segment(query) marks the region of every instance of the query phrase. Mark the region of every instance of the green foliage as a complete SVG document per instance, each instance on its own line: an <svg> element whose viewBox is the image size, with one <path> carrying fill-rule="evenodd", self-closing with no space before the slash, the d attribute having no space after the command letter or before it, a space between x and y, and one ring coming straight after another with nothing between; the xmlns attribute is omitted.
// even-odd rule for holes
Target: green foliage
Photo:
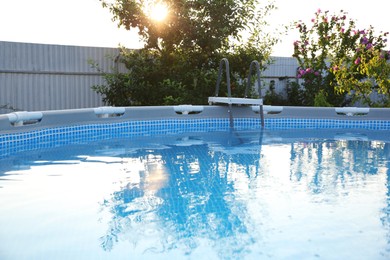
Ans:
<svg viewBox="0 0 390 260"><path fill-rule="evenodd" d="M132 28L137 28L140 36L145 40L145 49L163 49L167 50L182 49L201 49L203 54L211 54L216 50L230 47L228 40L231 37L235 38L239 37L243 29L248 29L253 28L263 22L261 18L268 12L274 8L273 4L268 4L258 13L258 1L254 0L222 1L188 0L166 0L161 2L166 4L169 9L169 13L168 18L160 22L156 22L148 16L145 6L148 1L136 0L121 0L109 1L101 0L103 7L108 8L113 15L113 20L118 22L118 26L124 27L128 30Z"/></svg>
<svg viewBox="0 0 390 260"><path fill-rule="evenodd" d="M345 105L345 98L347 94L353 94L356 99L362 99L370 105L373 105L368 96L372 93L374 81L378 86L377 90L381 93L388 96L390 87L389 78L390 74L388 61L390 55L382 49L386 47L385 32L376 37L372 27L365 30L357 30L353 20L347 20L345 12L341 11L339 15L329 15L328 11L323 13L319 9L315 14L310 27L300 21L295 24L300 33L300 40L294 43L294 56L298 61L300 68L298 71L298 77L304 79L304 84L305 89L303 95L305 105L313 105L314 97L322 90L328 102L335 106Z"/></svg>
<svg viewBox="0 0 390 260"><path fill-rule="evenodd" d="M263 99L265 105L282 105L286 103L282 95L281 95L275 91L275 82L273 81L272 80L269 86L269 91L268 89Z"/></svg>
<svg viewBox="0 0 390 260"><path fill-rule="evenodd" d="M122 49L123 56L123 61L130 72L126 74L131 80L131 85L128 89L124 84L125 89L131 97L132 102L127 105L170 105L183 103L200 104L205 102L204 96L210 96L214 90L210 86L216 83L217 72L212 68L193 67L185 58L184 56L176 53L169 53L152 51L144 49L142 50L130 50ZM119 73L116 77L121 77Z"/></svg>
<svg viewBox="0 0 390 260"><path fill-rule="evenodd" d="M102 73L104 79L106 83L105 85L96 85L92 87L92 89L103 96L103 102L109 105L124 106L131 104L131 95L129 91L131 88L132 82L129 74L124 74L120 73L114 68L112 73L107 73L101 70L98 65L94 61L89 61L90 65L101 73Z"/></svg>
<svg viewBox="0 0 390 260"><path fill-rule="evenodd" d="M295 81L291 82L292 81L288 81L286 86L287 100L287 104L293 106L301 106L304 104L303 99L303 90L299 84Z"/></svg>
<svg viewBox="0 0 390 260"><path fill-rule="evenodd" d="M265 16L275 8L271 3L260 9L257 0L246 1L242 0L236 1L172 0L166 1L170 11L169 18L158 24L147 16L142 7L143 1L133 0L116 0L109 3L102 1L103 6L109 8L113 15L113 19L126 29L137 28L146 45L140 50L132 50L121 48L120 62L128 69L127 73L112 72L103 74L106 84L102 86L94 86L95 91L103 95L106 103L113 105L160 105L185 103L192 104L206 104L208 96L213 95L217 76L217 71L220 59L224 57L229 58L231 71L234 71L232 79L232 95L242 96L249 65L252 60L260 60L266 65L268 61L272 46L277 42L276 38L263 34L261 29L268 24L264 20ZM250 32L249 38L243 39L244 31ZM221 86L221 93L227 89Z"/></svg>
<svg viewBox="0 0 390 260"><path fill-rule="evenodd" d="M333 106L327 101L327 94L323 91L325 90L320 90L320 92L315 95L314 102L314 106L317 107L329 107Z"/></svg>
<svg viewBox="0 0 390 260"><path fill-rule="evenodd" d="M389 57L388 53L372 48L366 49L368 48L359 49L349 63L341 61L335 64L332 70L336 77L338 85L335 87L337 91L352 93L355 100L361 100L370 106L389 106L390 96L390 65L387 61ZM374 90L382 95L382 99L376 102L371 101L370 96L373 91Z"/></svg>

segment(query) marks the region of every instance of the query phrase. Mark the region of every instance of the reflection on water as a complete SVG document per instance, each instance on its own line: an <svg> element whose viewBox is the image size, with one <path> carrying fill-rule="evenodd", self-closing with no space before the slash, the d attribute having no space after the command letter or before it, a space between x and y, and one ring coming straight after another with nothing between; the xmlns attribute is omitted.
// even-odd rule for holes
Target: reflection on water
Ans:
<svg viewBox="0 0 390 260"><path fill-rule="evenodd" d="M344 188L348 185L359 185L364 184L367 179L367 175L375 175L386 169L387 162L380 158L385 158L389 152L389 145L381 142L349 141L343 141L302 143L296 143L291 145L291 180L302 182L306 182L309 190L315 193L319 193L329 189L333 192L336 187Z"/></svg>
<svg viewBox="0 0 390 260"><path fill-rule="evenodd" d="M66 183L73 188L74 197L90 196L99 206L98 218L103 228L99 233L99 237L82 243L97 243L104 253L121 257L131 255L135 258L152 257L163 258L188 256L194 258L205 255L209 258L243 258L310 259L320 257L326 259L388 259L390 255L390 143L387 139L375 138L364 133L353 133L289 131L265 132L213 133L157 137L134 140L105 141L87 146L75 146L71 149L63 149L57 155L51 151L32 154L1 160L0 169L0 204L11 203L1 193L16 186L8 184L10 180L26 181L30 170L61 169L65 170L51 170L47 175L57 179L64 185L66 176L74 176ZM92 183L101 183L100 189L107 191L91 195L92 189L85 192ZM94 172L93 179L81 179L83 171ZM6 214L2 214L0 222L7 220ZM92 258L103 257L94 251ZM81 188L78 194L75 186L78 182ZM31 192L27 192L31 198L37 200ZM51 198L46 194L42 194L45 200ZM114 181L106 177L116 175ZM0 232L0 239L6 235ZM45 224L51 221L42 219ZM69 235L75 230L70 229Z"/></svg>
<svg viewBox="0 0 390 260"><path fill-rule="evenodd" d="M345 203L349 203L346 214L357 214L357 217L365 216L357 213L367 207L371 207L368 211L382 210L384 214L378 214L389 237L389 201L388 180L390 145L382 141L301 139L291 143L268 133L254 134L248 136L231 133L223 138L206 140L188 137L181 139L163 149L141 149L132 154L128 161L127 169L131 169L133 160L141 160L145 169L134 173L130 181L104 201L101 206L112 213L107 234L101 237L101 246L110 252L121 238L131 241L135 247L143 246L144 252L164 252L178 249L188 255L200 247L211 247L220 258L243 257L254 252L260 255L264 253L261 247L267 248L269 236L279 239L284 236L272 234L277 231L282 233L290 228L283 227L287 221L277 218L293 218L294 211L300 209L302 204L308 207L304 211L309 215L296 222L297 225L305 225L305 221L309 221L311 215L310 210L318 208L313 204L320 204L331 211L337 211ZM327 217L337 220L341 215L324 213L322 220ZM386 245L379 254L387 254L390 246ZM370 191L374 197L361 201L364 196L370 196ZM287 197L290 205L285 205L286 201L276 204ZM291 207L291 211L278 207ZM345 217L352 222L356 218ZM317 231L308 235L318 235ZM273 140L271 144L267 143L269 139ZM293 228L290 232L298 232ZM378 204L373 207L371 203Z"/></svg>
<svg viewBox="0 0 390 260"><path fill-rule="evenodd" d="M228 154L222 152L221 143L206 143L202 140L191 138L180 139L168 148L156 150L150 149L136 151L128 161L127 169L131 169L135 159L143 163L144 169L133 173L132 178L121 190L114 192L110 198L105 200L101 207L108 208L112 215L107 234L101 238L102 247L106 250L111 250L120 237L125 237L135 245L144 244L146 250L152 250L156 252L163 252L171 249L178 248L186 254L190 253L206 240L212 248L219 244L226 244L230 247L220 246L219 253L227 256L244 251L247 246L254 243L255 238L248 231L249 226L247 212L241 199L238 177L249 180L255 176L260 159L259 137L257 136L257 145L238 144L244 141L234 137L223 141L236 143L236 146L226 146Z"/></svg>

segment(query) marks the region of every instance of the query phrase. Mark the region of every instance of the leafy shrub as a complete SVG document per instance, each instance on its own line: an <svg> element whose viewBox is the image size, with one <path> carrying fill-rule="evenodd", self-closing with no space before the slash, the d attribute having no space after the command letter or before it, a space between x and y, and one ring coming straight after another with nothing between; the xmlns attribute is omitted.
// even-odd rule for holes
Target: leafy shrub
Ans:
<svg viewBox="0 0 390 260"><path fill-rule="evenodd" d="M298 77L304 79L303 101L305 105L313 105L315 96L322 90L325 95L326 101L335 106L341 106L346 105L346 95L354 95L355 100L360 99L370 105L373 105L369 97L373 90L373 81L378 85L378 91L385 95L390 96L390 74L389 53L382 50L386 47L386 40L387 32L375 36L373 28L362 30L357 29L353 20L348 20L345 12L341 11L339 15L329 15L329 11L323 12L319 9L312 20L311 27L300 21L296 22L296 26L300 33L300 39L294 43L294 56L298 61L300 67L298 71Z"/></svg>
<svg viewBox="0 0 390 260"><path fill-rule="evenodd" d="M209 96L214 95L218 66L221 58L226 57L230 60L232 75L232 94L236 96L242 96L249 65L252 60L258 60L267 65L272 46L277 42L276 38L267 34L263 34L261 29L266 26L265 18L274 7L273 3L265 4L260 9L259 1L247 1L243 0L233 1L170 1L170 18L158 24L150 19L141 7L139 1L134 0L124 1L120 0L110 1L102 1L103 5L112 12L114 20L127 29L138 28L145 45L142 50L129 50L121 47L121 61L128 70L127 74L115 71L102 73L106 84L99 86L93 86L94 90L103 95L103 101L111 105L157 105L185 103L190 104L205 104ZM242 35L244 31L250 31L250 38L244 41ZM226 85L221 87L221 96L226 93Z"/></svg>
<svg viewBox="0 0 390 260"><path fill-rule="evenodd" d="M315 95L314 102L314 106L317 107L329 107L333 106L327 101L327 96L324 90L320 90L320 92Z"/></svg>

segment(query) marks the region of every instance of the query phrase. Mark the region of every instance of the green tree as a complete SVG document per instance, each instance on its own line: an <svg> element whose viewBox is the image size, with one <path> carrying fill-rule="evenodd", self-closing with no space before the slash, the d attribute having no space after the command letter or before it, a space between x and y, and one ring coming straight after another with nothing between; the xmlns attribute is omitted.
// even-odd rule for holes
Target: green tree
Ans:
<svg viewBox="0 0 390 260"><path fill-rule="evenodd" d="M356 29L355 20L348 20L344 11L342 11L337 15L330 15L328 11L324 12L318 10L315 14L310 27L300 21L295 24L300 33L300 39L294 43L294 56L298 61L300 67L298 71L298 77L304 79L304 101L306 105L313 105L316 95L322 94L321 98L326 97L329 103L336 106L345 105L346 95L353 95L357 101L361 99L370 105L373 105L369 98L369 94L371 94L376 83L380 93L386 95L385 99L389 98L389 64L387 61L389 58L388 52L382 51L386 46L386 40L385 38L388 33L382 33L378 36L375 36L373 28L362 30Z"/></svg>
<svg viewBox="0 0 390 260"><path fill-rule="evenodd" d="M121 60L129 71L126 75L115 71L103 74L107 84L100 86L93 86L96 91L104 95L107 103L113 105L156 105L185 103L202 104L207 102L207 97L213 94L219 60L223 57L228 57L231 62L231 67L236 73L232 83L235 88L232 92L241 90L250 62L255 59L267 63L273 46L278 40L268 34L262 33L262 29L269 25L264 20L275 7L271 2L261 7L257 0L221 1L199 0L168 0L164 2L169 8L168 16L165 21L157 22L149 17L144 7L147 1L137 0L117 0L109 2L102 1L103 6L109 9L113 15L113 20L127 29L138 28L139 33L145 44L142 50L132 50L121 48ZM118 104L115 93L121 96Z"/></svg>
<svg viewBox="0 0 390 260"><path fill-rule="evenodd" d="M340 93L352 93L355 97L355 99L359 99L370 106L385 106L390 107L390 72L389 53L370 46L373 43L365 42L365 38L364 36L355 54L350 57L343 59L334 59L331 70L334 74L336 79L337 84L334 89ZM382 95L382 99L375 101L370 100L370 96L374 90L378 93Z"/></svg>

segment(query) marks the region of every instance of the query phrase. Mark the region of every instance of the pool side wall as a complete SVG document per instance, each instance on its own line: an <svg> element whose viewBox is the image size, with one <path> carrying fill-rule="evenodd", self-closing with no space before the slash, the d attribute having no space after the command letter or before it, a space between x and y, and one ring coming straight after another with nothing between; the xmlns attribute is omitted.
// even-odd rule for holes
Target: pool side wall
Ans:
<svg viewBox="0 0 390 260"><path fill-rule="evenodd" d="M132 107L125 107L123 115L116 117L100 118L95 112L93 108L68 110L42 111L42 119L37 123L18 126L14 126L10 121L7 115L0 115L0 134L7 134L27 132L41 129L90 124L106 124L136 121L171 120L193 120L197 121L200 119L229 119L228 107L224 106L202 106L203 111L197 114L177 114L173 106ZM315 107L293 107L285 106L280 113L265 115L266 124L265 128L271 128L275 123L279 125L284 124L302 119L299 123L307 123L311 124L318 121L331 122L335 123L340 122L344 124L349 122L353 125L358 122L371 121L383 121L385 127L379 130L390 130L386 129L390 118L390 109L386 108L370 108L368 115L360 115L350 116L337 114L335 108ZM251 107L243 106L239 106L232 109L233 118L238 119L246 118L249 119L260 119L259 114L254 112Z"/></svg>

